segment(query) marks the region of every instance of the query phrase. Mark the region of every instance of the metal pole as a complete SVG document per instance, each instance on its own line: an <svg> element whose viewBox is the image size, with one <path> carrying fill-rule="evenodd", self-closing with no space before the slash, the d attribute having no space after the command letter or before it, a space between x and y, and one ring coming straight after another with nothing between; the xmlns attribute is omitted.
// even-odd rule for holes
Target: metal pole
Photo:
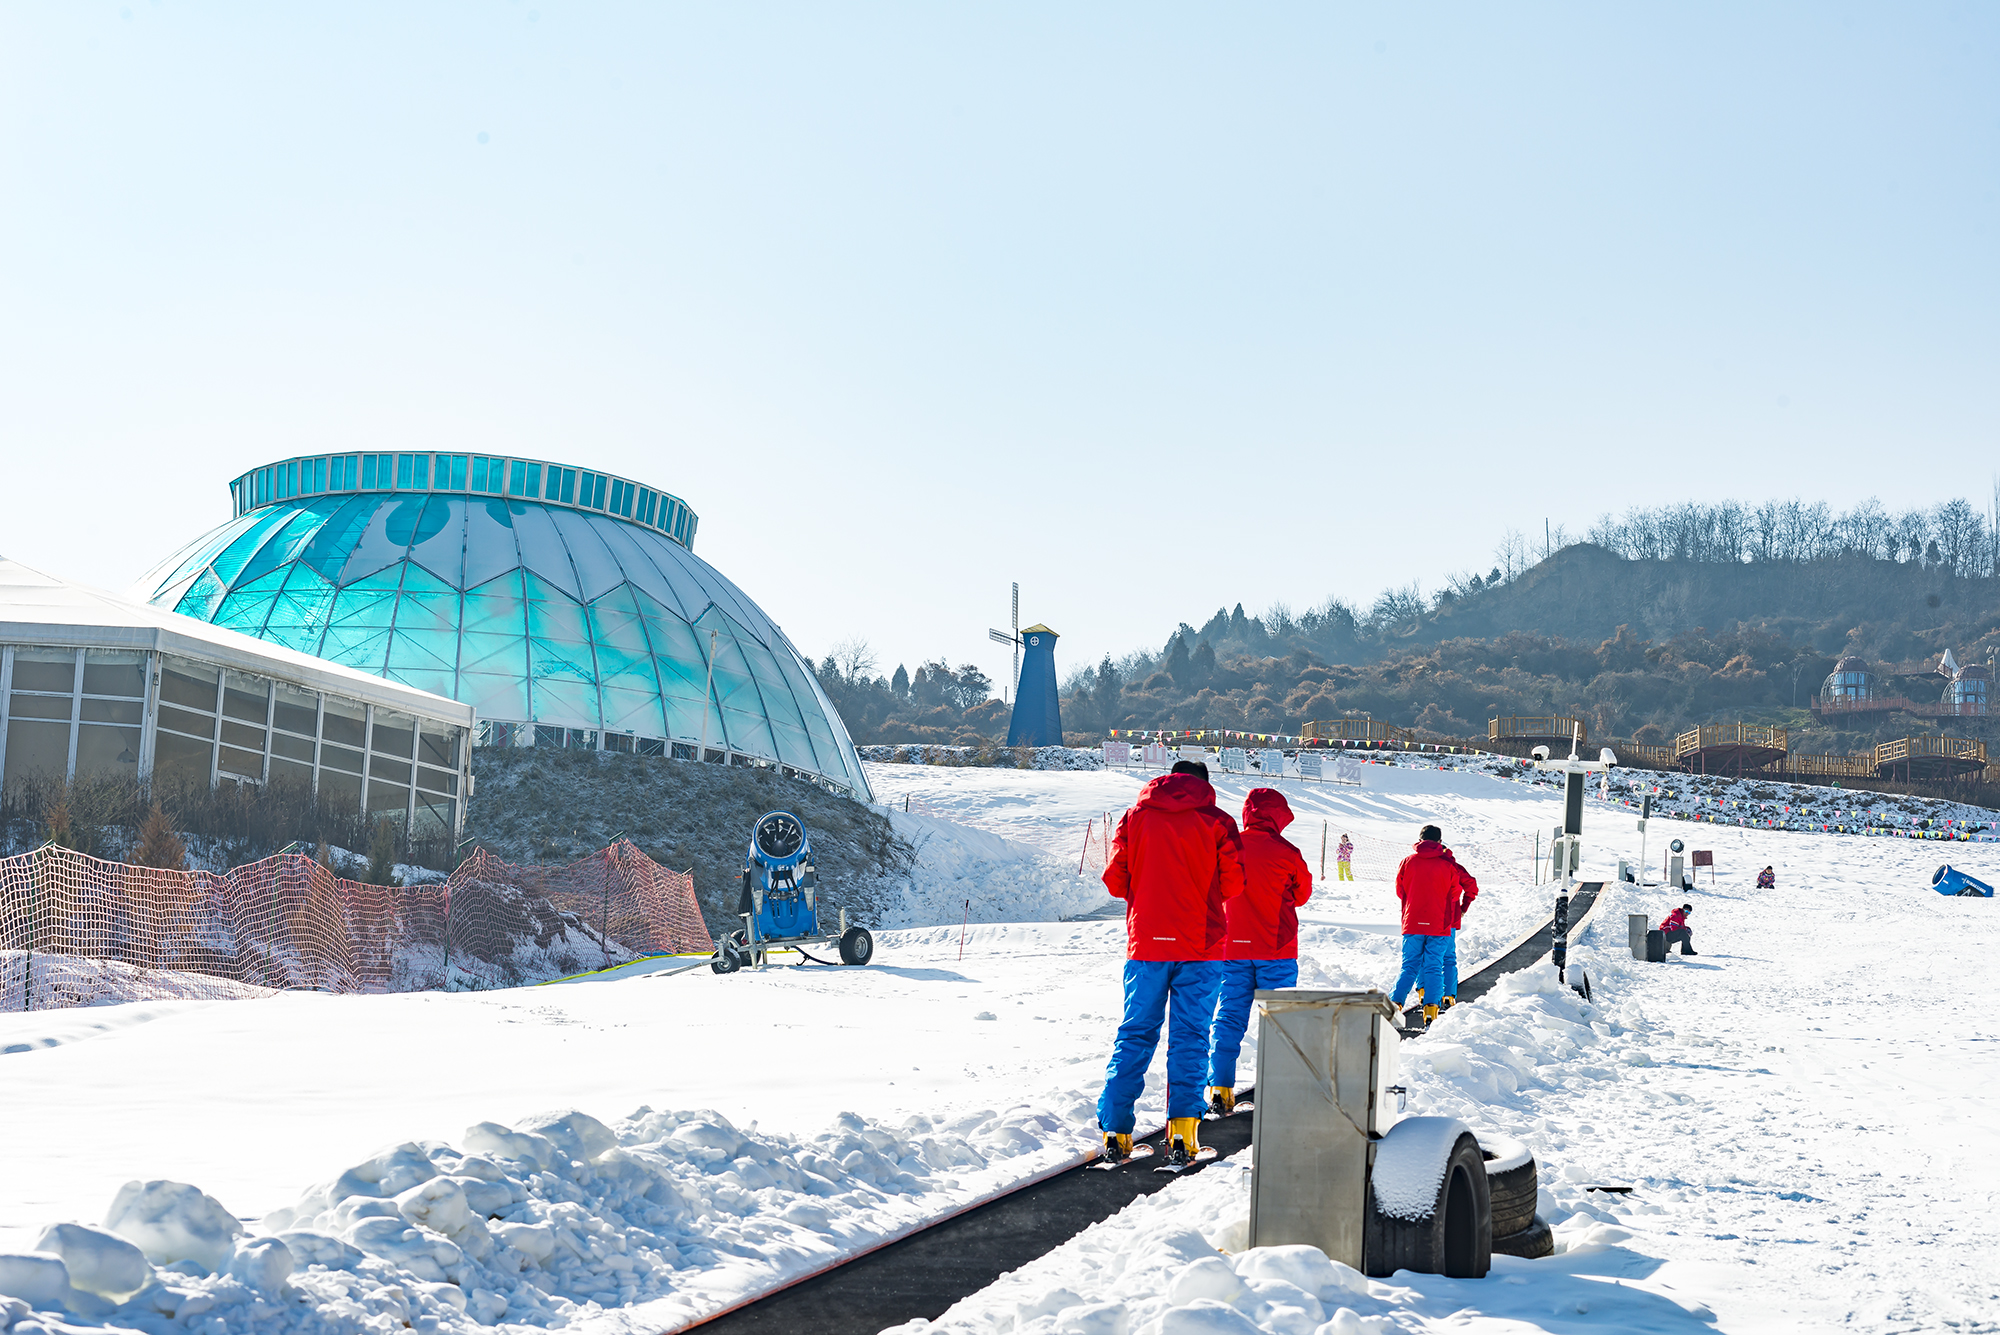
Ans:
<svg viewBox="0 0 2000 1335"><path fill-rule="evenodd" d="M1562 850L1563 878L1557 895L1553 928L1552 959L1558 969L1559 981L1566 982L1567 937L1569 928L1569 903L1574 874L1576 836L1566 836L1555 846Z"/></svg>
<svg viewBox="0 0 2000 1335"><path fill-rule="evenodd" d="M706 740L708 733L708 722L709 706L713 699L713 680L714 662L719 632L711 628L703 715L700 746L696 759L700 763L706 763Z"/></svg>
<svg viewBox="0 0 2000 1335"><path fill-rule="evenodd" d="M1326 881L1326 859L1329 823L1323 821L1321 867L1321 882L1323 886Z"/></svg>

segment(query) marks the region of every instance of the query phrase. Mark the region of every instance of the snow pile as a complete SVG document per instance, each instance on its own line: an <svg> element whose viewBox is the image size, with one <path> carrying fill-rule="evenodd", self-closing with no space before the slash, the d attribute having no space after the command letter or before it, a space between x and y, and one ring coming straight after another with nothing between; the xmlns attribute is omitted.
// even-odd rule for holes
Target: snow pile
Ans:
<svg viewBox="0 0 2000 1335"><path fill-rule="evenodd" d="M1052 921L1083 914L1103 904L1108 898L1100 879L1028 845L948 820L891 809L890 816L895 829L915 850L914 862L901 884L885 883L877 892L877 901L888 906L881 924L886 927L917 927L961 921L968 917L974 922Z"/></svg>
<svg viewBox="0 0 2000 1335"><path fill-rule="evenodd" d="M510 1128L487 1122L467 1128L458 1147L435 1141L392 1146L315 1188L250 1233L221 1204L189 1184L132 1182L117 1194L102 1229L64 1223L47 1228L30 1252L0 1256L0 1304L0 1330L29 1331L28 1312L43 1313L39 1329L90 1326L151 1332L216 1331L243 1321L262 1331L467 1331L484 1326L558 1328L622 1307L654 1329L671 1328L714 1311L731 1296L805 1274L988 1192L1007 1177L1076 1158L1090 1143L1052 1113L1025 1105L950 1118L909 1117L895 1129L846 1113L822 1134L804 1139L739 1129L717 1112L638 1112L610 1125L575 1110L543 1114Z"/></svg>

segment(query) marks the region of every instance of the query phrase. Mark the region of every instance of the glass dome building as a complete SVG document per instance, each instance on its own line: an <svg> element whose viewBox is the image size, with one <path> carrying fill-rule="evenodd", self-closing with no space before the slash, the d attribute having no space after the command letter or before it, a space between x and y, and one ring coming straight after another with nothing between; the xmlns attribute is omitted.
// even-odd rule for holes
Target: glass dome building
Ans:
<svg viewBox="0 0 2000 1335"><path fill-rule="evenodd" d="M544 461L464 454L396 453L297 457L250 471L231 482L234 516L155 567L131 592L152 604L469 704L478 715L478 744L580 747L779 767L866 798L870 792L849 735L806 660L747 595L691 552L698 516L676 495L614 475Z"/></svg>
<svg viewBox="0 0 2000 1335"><path fill-rule="evenodd" d="M1831 702L1854 704L1874 700L1879 694L1875 676L1868 671L1866 661L1857 656L1850 655L1841 657L1836 663L1833 672L1826 678L1822 688L1822 697Z"/></svg>
<svg viewBox="0 0 2000 1335"><path fill-rule="evenodd" d="M1970 664L1958 669L1945 689L1941 702L1949 712L1962 716L1984 716L1988 711L1991 672L1985 665Z"/></svg>

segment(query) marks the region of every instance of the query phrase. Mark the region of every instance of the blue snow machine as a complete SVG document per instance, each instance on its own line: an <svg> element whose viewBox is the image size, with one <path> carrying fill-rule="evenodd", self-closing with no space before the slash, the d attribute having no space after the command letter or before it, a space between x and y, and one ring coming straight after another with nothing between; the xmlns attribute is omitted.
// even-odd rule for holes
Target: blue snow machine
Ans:
<svg viewBox="0 0 2000 1335"><path fill-rule="evenodd" d="M838 930L829 934L821 929L812 844L803 823L794 814L780 811L763 815L754 826L748 850L738 911L746 926L723 939L710 964L715 973L727 975L747 966L764 968L772 951L794 951L805 960L830 964L807 953L807 947L835 946L843 964L866 965L873 956L873 940L867 929L847 924L845 908L838 910Z"/></svg>
<svg viewBox="0 0 2000 1335"><path fill-rule="evenodd" d="M1995 888L1946 864L1939 866L1933 874L1932 885L1940 894L1958 897L1983 897L1992 898Z"/></svg>

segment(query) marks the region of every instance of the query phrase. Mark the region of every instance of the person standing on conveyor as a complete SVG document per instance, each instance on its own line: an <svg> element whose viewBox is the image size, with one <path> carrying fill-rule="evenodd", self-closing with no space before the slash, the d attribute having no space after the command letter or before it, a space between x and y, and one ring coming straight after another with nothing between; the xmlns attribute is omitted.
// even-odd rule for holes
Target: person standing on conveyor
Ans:
<svg viewBox="0 0 2000 1335"><path fill-rule="evenodd" d="M1413 850L1399 865L1396 881L1397 895L1402 905L1403 965L1391 998L1400 1012L1413 986L1420 983L1425 1025L1437 1018L1443 982L1442 966L1462 896L1467 903L1478 892L1476 883L1443 844L1439 826L1424 825Z"/></svg>
<svg viewBox="0 0 2000 1335"><path fill-rule="evenodd" d="M1102 878L1110 893L1127 903L1128 958L1124 967L1124 1011L1097 1111L1106 1158L1119 1162L1131 1156L1136 1104L1165 1023L1168 1028L1168 1161L1184 1163L1197 1154L1209 1036L1226 944L1225 903L1243 893L1241 840L1234 820L1217 808L1204 764L1182 760L1167 774L1151 780L1119 822L1113 840L1114 854Z"/></svg>
<svg viewBox="0 0 2000 1335"><path fill-rule="evenodd" d="M1303 855L1281 832L1295 819L1284 796L1274 788L1252 788L1244 804L1241 834L1244 893L1225 902L1227 942L1208 1053L1208 1093L1210 1110L1221 1116L1233 1112L1237 1061L1256 991L1295 987L1298 979L1298 929L1296 908L1310 898L1313 880Z"/></svg>

